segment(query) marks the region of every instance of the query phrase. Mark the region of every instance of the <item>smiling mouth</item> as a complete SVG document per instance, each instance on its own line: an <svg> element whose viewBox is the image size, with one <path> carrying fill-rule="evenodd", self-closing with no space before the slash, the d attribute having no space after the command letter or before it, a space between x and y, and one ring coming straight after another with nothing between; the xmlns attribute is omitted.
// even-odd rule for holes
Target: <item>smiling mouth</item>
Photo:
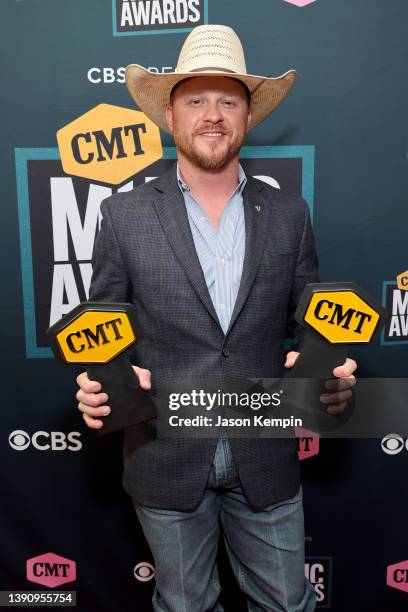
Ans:
<svg viewBox="0 0 408 612"><path fill-rule="evenodd" d="M198 135L210 137L216 138L217 137L221 137L225 135L225 133L221 132L202 132L198 134Z"/></svg>

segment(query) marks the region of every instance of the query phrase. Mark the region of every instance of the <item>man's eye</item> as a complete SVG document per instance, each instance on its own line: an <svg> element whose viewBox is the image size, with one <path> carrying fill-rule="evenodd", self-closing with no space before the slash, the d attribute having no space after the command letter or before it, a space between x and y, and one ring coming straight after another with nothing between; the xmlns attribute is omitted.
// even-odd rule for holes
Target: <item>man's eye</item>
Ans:
<svg viewBox="0 0 408 612"><path fill-rule="evenodd" d="M229 100L224 100L224 102L223 102L225 106L229 107L233 106L233 102Z"/></svg>
<svg viewBox="0 0 408 612"><path fill-rule="evenodd" d="M201 102L201 100L199 99L192 99L190 103L194 106L198 106Z"/></svg>

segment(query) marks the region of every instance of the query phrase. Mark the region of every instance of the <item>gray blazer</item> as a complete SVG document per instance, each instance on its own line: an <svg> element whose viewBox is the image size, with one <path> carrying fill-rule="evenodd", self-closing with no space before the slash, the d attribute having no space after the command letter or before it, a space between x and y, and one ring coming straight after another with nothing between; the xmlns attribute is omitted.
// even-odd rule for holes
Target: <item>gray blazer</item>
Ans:
<svg viewBox="0 0 408 612"><path fill-rule="evenodd" d="M246 230L246 248L241 282L229 328L224 336L211 300L195 248L182 195L178 186L175 166L161 177L132 190L107 197L100 206L103 218L93 251L93 271L89 299L95 301L132 302L136 308L139 334L131 362L152 371L152 385L162 377L198 375L273 378L282 376L284 359L283 342L291 334L298 344L302 333L294 321L293 314L305 283L318 281L317 260L307 204L301 197L285 194L261 181L249 177L243 192ZM127 427L125 433L123 486L138 502L153 507L186 510L196 508L203 494L217 443L217 439L157 439L152 422ZM292 439L246 439L230 438L231 448L243 489L249 503L253 508L260 508L295 495L300 485L296 441Z"/></svg>

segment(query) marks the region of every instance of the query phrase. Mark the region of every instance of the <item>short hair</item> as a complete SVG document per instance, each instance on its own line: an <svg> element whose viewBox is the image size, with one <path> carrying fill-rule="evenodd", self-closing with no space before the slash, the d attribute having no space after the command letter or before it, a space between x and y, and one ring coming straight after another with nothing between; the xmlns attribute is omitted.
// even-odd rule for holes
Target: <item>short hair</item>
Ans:
<svg viewBox="0 0 408 612"><path fill-rule="evenodd" d="M180 85L191 79L196 77L188 77L186 78L181 80L176 83L172 88L169 95L169 100L170 104L173 104L173 100L175 92ZM237 79L234 77L229 77L229 75L225 75L230 78L234 78L234 80L239 82L243 88L247 99L248 106L250 105L251 99L251 93L248 87L244 82L239 79Z"/></svg>

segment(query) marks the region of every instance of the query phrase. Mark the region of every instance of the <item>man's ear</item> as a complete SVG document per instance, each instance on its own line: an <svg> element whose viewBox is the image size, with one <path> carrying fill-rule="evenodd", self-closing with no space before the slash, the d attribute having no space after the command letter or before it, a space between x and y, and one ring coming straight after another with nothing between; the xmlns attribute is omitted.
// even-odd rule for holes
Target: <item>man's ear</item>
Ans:
<svg viewBox="0 0 408 612"><path fill-rule="evenodd" d="M248 111L247 125L246 132L247 132L251 129L252 121L252 115L250 111Z"/></svg>
<svg viewBox="0 0 408 612"><path fill-rule="evenodd" d="M168 127L171 133L173 132L173 111L171 106L167 106L165 110L165 116Z"/></svg>

